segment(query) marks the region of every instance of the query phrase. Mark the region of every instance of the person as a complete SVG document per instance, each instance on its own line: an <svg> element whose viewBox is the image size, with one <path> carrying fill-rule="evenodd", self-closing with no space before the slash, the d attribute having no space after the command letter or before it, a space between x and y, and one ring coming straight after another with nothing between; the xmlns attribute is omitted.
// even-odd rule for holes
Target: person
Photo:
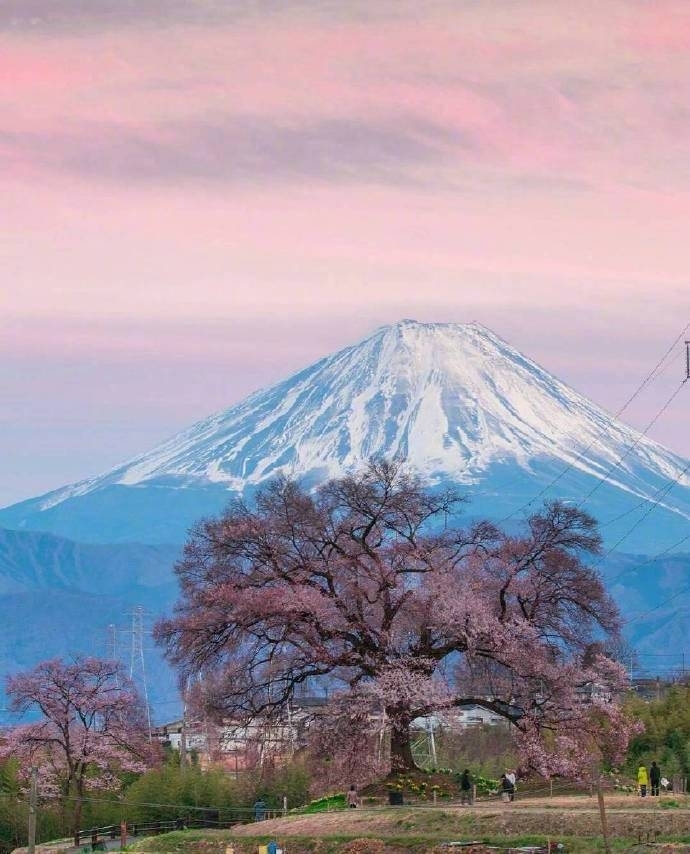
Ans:
<svg viewBox="0 0 690 854"><path fill-rule="evenodd" d="M354 784L352 784L349 789L346 796L346 801L349 808L357 808L359 804L359 799L356 788Z"/></svg>
<svg viewBox="0 0 690 854"><path fill-rule="evenodd" d="M461 804L465 804L472 805L472 782L469 770L466 768L463 772L460 779L461 799Z"/></svg>
<svg viewBox="0 0 690 854"><path fill-rule="evenodd" d="M516 786L516 775L514 770L508 770L505 775L508 781L510 786L509 793L509 800L514 801Z"/></svg>
<svg viewBox="0 0 690 854"><path fill-rule="evenodd" d="M264 821L266 814L266 804L260 796L254 804L254 811L255 821Z"/></svg>
<svg viewBox="0 0 690 854"><path fill-rule="evenodd" d="M646 797L647 792L648 780L648 775L646 767L644 764L641 764L638 769L637 776L637 780L639 791L641 797Z"/></svg>
<svg viewBox="0 0 690 854"><path fill-rule="evenodd" d="M512 800L511 794L512 796L514 793L514 787L511 782L506 772L501 777L501 783L502 799L504 802L508 802Z"/></svg>
<svg viewBox="0 0 690 854"><path fill-rule="evenodd" d="M649 779L651 791L651 796L659 796L659 789L661 778L661 774L660 769L655 760L653 761L649 773Z"/></svg>

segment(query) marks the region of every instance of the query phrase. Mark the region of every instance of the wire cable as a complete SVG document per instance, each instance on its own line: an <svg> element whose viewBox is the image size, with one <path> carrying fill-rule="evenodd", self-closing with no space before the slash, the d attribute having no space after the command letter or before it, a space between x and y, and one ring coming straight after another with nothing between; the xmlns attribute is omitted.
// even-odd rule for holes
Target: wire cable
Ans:
<svg viewBox="0 0 690 854"><path fill-rule="evenodd" d="M631 508L599 524L599 528L605 528L629 515L642 507L652 501L655 505L659 503L664 496L668 494L671 490L690 469L690 460L679 473L673 479L669 479L669 483L664 487L659 487L654 494L643 499Z"/></svg>
<svg viewBox="0 0 690 854"><path fill-rule="evenodd" d="M681 588L665 599L660 603L652 608L641 611L622 622L623 627L629 625L650 614L654 613L668 604L682 594L690 592L690 582L689 584Z"/></svg>
<svg viewBox="0 0 690 854"><path fill-rule="evenodd" d="M611 579L607 581L607 586L611 586L617 582L622 576L628 572L637 570L645 566L653 563L662 557L676 550L677 548L690 540L690 533L655 555L649 558L633 567L626 567Z"/></svg>
<svg viewBox="0 0 690 854"><path fill-rule="evenodd" d="M660 359L619 409L614 413L613 418L618 419L651 381L663 372L662 367L675 348L690 328L689 322L676 337ZM577 464L598 441L593 439L564 467L562 471L550 481L529 501L517 508L499 522L501 525L534 504L537 500L543 496L568 473L574 468ZM658 419L666 410L680 390L680 387L645 429L644 436L648 432ZM629 450L633 449L640 441L641 435L633 444ZM584 500L588 499L592 495L587 495ZM607 477L611 473L612 469L607 473ZM624 457L615 464L619 464Z"/></svg>
<svg viewBox="0 0 690 854"><path fill-rule="evenodd" d="M623 461L639 444L647 435L649 431L666 411L688 381L687 376L675 390L667 401L651 420L642 432L638 434L635 440L618 458L578 504L577 507L582 507L598 490L603 484L607 482L611 474Z"/></svg>

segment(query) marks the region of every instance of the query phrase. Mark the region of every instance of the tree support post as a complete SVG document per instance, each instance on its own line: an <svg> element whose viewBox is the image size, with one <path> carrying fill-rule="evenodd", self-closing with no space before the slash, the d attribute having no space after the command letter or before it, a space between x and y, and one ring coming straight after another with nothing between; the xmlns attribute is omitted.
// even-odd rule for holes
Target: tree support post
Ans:
<svg viewBox="0 0 690 854"><path fill-rule="evenodd" d="M611 854L611 850L609 840L608 830L603 793L600 776L597 779L597 796L599 808L602 829L602 833L604 844L604 849L607 854Z"/></svg>

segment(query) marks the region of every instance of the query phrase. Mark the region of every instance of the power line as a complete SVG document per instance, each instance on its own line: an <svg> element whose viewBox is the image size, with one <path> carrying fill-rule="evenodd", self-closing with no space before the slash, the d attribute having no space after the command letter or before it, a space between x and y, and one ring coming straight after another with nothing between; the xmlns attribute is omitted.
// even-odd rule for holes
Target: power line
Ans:
<svg viewBox="0 0 690 854"><path fill-rule="evenodd" d="M690 469L690 462L688 462L680 472L673 479L668 479L669 483L665 486L657 489L656 493L641 500L638 504L631 508L604 522L599 524L599 528L607 527L639 509L653 500L655 505L659 503L664 496L671 490Z"/></svg>
<svg viewBox="0 0 690 854"><path fill-rule="evenodd" d="M661 369L664 363L690 327L690 323L684 327L649 373L644 378L635 390L618 410L614 413L613 418L617 420L653 379L659 376L666 368ZM519 507L501 520L498 524L502 524L528 508L536 501L543 496L557 483L574 468L577 464L598 441L594 438L550 481L529 501ZM638 444L641 438L645 436L658 419L666 410L680 390L679 387L671 398L645 429L644 433L639 436L624 456ZM606 475L606 478L624 457L622 457ZM681 387L690 377L686 376L685 380L681 383ZM586 501L592 494L588 494L583 501Z"/></svg>
<svg viewBox="0 0 690 854"><path fill-rule="evenodd" d="M657 560L674 551L686 542L690 540L690 533L655 555L638 564L634 568L627 567L623 569L612 579L606 583L610 586L614 584L625 574L630 571L634 571L640 568L653 563Z"/></svg>
<svg viewBox="0 0 690 854"><path fill-rule="evenodd" d="M687 592L690 592L690 583L680 589L652 608L641 611L621 623L624 627L638 621L639 619L657 611L674 600L679 596Z"/></svg>
<svg viewBox="0 0 690 854"><path fill-rule="evenodd" d="M679 393L688 380L687 376L680 384L662 407L651 420L630 446L619 457L607 471L603 477L599 479L594 486L576 506L582 507L603 484L608 481L610 475L639 444L647 435L649 431L668 408Z"/></svg>
<svg viewBox="0 0 690 854"><path fill-rule="evenodd" d="M658 497L652 502L640 518L616 541L594 565L595 567L600 565L608 557L627 539L631 536L660 503L662 499L670 492L680 479L690 468L690 461L675 479L668 484L664 489L659 491ZM647 499L643 504L648 502L651 499Z"/></svg>

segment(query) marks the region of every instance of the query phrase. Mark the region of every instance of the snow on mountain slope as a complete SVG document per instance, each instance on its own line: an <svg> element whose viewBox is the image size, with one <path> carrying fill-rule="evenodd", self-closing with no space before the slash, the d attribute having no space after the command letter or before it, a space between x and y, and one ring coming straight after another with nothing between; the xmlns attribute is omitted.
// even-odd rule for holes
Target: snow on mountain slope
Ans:
<svg viewBox="0 0 690 854"><path fill-rule="evenodd" d="M450 481L473 490L480 484L485 494L503 494L507 474L523 481L516 502L536 491L567 465L573 468L568 480L573 500L612 469L606 489L636 497L654 496L656 490L677 477L679 482L662 505L682 521L690 517L688 478L680 475L685 461L616 420L480 325L403 322L382 328L361 342L325 358L284 381L259 392L227 410L203 420L153 450L99 477L69 486L0 513L0 523L38 527L41 513L67 513L65 503L78 499L80 508L94 494L129 494L155 487L168 492L202 490L214 499L201 504L197 516L229 493L243 493L281 472L314 483L362 466L370 457L404 457L429 483Z"/></svg>
<svg viewBox="0 0 690 854"><path fill-rule="evenodd" d="M526 469L534 456L554 456L594 475L603 475L638 437L635 431L618 422L479 325L427 324L406 321L383 329L361 342L321 361L274 387L258 392L240 404L200 422L159 447L104 476L58 491L44 506L113 482L131 486L162 477L199 478L222 483L237 491L281 473L323 478L356 468L373 455L408 458L420 472L434 480L448 474L460 482L472 483L493 462L513 459ZM643 439L620 468L628 473L639 463L671 478L678 473L678 459L653 442ZM614 475L613 480L628 489L625 477Z"/></svg>

